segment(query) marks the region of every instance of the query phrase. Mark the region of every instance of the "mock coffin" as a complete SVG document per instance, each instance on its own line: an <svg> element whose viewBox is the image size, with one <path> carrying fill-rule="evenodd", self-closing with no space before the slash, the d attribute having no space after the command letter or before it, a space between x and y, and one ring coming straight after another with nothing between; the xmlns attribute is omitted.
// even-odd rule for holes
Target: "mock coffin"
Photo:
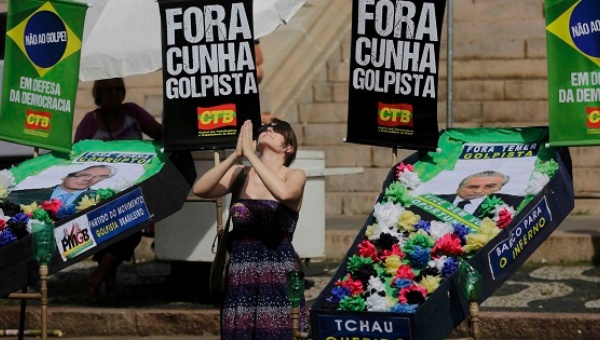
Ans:
<svg viewBox="0 0 600 340"><path fill-rule="evenodd" d="M441 134L436 152L416 153L391 168L373 210L333 278L315 301L311 309L313 339L443 339L468 316L468 305L463 282L459 280L458 266L463 258L482 276L482 289L477 302L482 303L511 276L566 217L574 206L574 199L570 158L567 149L547 147L547 128L523 128L505 129L482 128L478 129L451 129Z"/></svg>
<svg viewBox="0 0 600 340"><path fill-rule="evenodd" d="M0 216L2 228L0 241L0 296L4 296L38 281L38 264L32 257L31 245L32 239L28 229L28 220L39 220L54 224L55 230L56 251L48 266L51 274L90 256L112 244L155 223L179 210L188 195L195 176L192 158L189 152L162 153L160 143L147 141L114 141L108 142L88 140L75 144L70 154L54 152L26 161L0 174L0 192L2 199Z"/></svg>

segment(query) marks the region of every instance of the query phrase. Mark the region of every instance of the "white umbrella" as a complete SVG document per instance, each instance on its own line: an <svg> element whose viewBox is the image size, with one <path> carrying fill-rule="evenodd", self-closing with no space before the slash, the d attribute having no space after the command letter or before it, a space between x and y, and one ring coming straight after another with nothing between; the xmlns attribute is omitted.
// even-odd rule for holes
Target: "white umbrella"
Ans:
<svg viewBox="0 0 600 340"><path fill-rule="evenodd" d="M159 70L162 66L162 59L159 5L155 0L82 0L90 5L87 11L82 45L80 72L79 78L83 81L88 81L147 73ZM307 0L254 0L253 5L254 29L255 38L263 37L287 22Z"/></svg>

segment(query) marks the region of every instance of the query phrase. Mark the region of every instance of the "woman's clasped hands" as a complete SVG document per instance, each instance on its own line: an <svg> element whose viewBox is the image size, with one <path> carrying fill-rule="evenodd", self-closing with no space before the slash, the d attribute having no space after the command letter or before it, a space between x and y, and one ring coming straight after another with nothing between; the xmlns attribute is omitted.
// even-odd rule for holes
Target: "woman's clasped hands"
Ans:
<svg viewBox="0 0 600 340"><path fill-rule="evenodd" d="M256 141L253 140L253 125L251 120L246 120L241 127L235 151L237 157L239 158L244 157L248 157L249 154L255 155L256 149Z"/></svg>

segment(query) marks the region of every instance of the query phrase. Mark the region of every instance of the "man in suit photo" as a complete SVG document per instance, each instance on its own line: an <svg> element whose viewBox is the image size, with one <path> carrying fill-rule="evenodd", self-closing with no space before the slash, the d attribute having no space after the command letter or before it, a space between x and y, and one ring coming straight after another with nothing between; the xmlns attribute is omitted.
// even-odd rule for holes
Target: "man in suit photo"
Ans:
<svg viewBox="0 0 600 340"><path fill-rule="evenodd" d="M73 204L77 205L86 195L92 196L97 191L89 188L105 179L112 177L116 173L115 168L108 165L100 165L94 165L75 172L70 173L62 179L61 183L55 186L46 188L38 188L22 190L14 190L8 195L6 199L11 202L17 204L29 205L35 202L40 203L55 198L61 200L64 205Z"/></svg>
<svg viewBox="0 0 600 340"><path fill-rule="evenodd" d="M459 183L457 190L455 194L442 194L437 196L450 202L462 209L477 217L482 217L481 203L488 197L498 197L506 204L516 209L524 197L497 192L510 180L510 177L499 172L490 170L473 174L466 177Z"/></svg>

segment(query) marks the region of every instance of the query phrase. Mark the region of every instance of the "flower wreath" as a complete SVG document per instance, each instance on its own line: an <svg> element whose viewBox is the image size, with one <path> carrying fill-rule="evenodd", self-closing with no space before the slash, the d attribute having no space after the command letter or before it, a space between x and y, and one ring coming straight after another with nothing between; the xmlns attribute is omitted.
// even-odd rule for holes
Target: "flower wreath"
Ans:
<svg viewBox="0 0 600 340"><path fill-rule="evenodd" d="M5 199L15 186L15 178L9 170L4 169L0 171L0 247L6 246L19 240L31 233L31 224L37 221L49 224L54 224L54 222L84 210L110 198L117 192L129 187L131 183L120 183L118 189L104 188L98 189L93 196L85 195L77 205L73 204L64 205L60 199L54 199L48 200L40 204L34 203L27 205L17 205Z"/></svg>
<svg viewBox="0 0 600 340"><path fill-rule="evenodd" d="M484 216L477 231L462 224L422 220L420 216L407 209L411 206L411 192L421 184L421 180L411 164L400 163L396 168L394 181L386 188L382 201L375 204L372 214L376 222L368 226L354 254L347 259L344 276L336 281L323 307L330 310L370 311L385 312L413 313L442 282L458 269L459 257L470 258L511 222L519 207L508 206L498 197L486 198ZM526 191L527 195L520 207L525 206L549 181L558 168L558 164L553 160L542 162L538 160Z"/></svg>

